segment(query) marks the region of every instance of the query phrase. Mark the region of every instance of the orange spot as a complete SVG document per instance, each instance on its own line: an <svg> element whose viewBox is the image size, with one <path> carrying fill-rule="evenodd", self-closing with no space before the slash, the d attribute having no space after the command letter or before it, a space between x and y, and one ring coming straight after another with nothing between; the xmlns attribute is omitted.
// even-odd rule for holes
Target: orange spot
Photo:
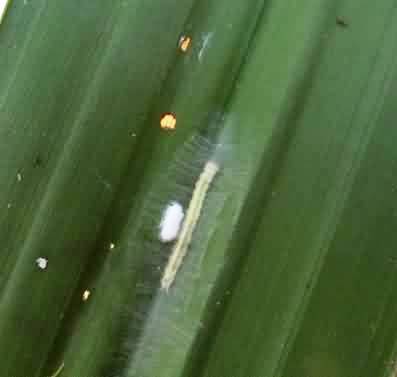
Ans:
<svg viewBox="0 0 397 377"><path fill-rule="evenodd" d="M179 41L179 46L182 52L187 52L188 48L189 49L191 42L192 41L190 37L186 36L182 36Z"/></svg>
<svg viewBox="0 0 397 377"><path fill-rule="evenodd" d="M160 121L161 128L162 128L166 130L172 130L176 128L176 118L173 114L169 113L163 115Z"/></svg>

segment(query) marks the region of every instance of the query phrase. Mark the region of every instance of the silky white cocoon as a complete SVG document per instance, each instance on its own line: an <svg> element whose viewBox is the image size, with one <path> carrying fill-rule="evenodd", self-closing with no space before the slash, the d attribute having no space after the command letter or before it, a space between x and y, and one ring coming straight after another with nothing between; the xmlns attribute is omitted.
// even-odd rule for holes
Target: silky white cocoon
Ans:
<svg viewBox="0 0 397 377"><path fill-rule="evenodd" d="M48 260L46 258L40 257L36 259L36 263L39 268L44 270L45 269L47 268Z"/></svg>
<svg viewBox="0 0 397 377"><path fill-rule="evenodd" d="M173 201L168 204L163 213L161 221L159 227L160 231L159 232L159 237L160 241L165 242L170 242L174 241L177 237L179 233L181 226L182 221L184 217L184 213L182 205L175 201Z"/></svg>

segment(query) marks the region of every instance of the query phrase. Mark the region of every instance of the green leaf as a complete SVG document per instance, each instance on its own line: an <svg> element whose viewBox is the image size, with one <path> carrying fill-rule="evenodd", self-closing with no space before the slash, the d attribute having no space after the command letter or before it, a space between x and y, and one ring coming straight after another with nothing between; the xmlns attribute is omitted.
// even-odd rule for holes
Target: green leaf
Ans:
<svg viewBox="0 0 397 377"><path fill-rule="evenodd" d="M392 376L395 370L397 297L395 288L397 160L394 99L396 88L396 1L342 0L302 0L298 2L251 0L182 0L98 0L94 2L30 0L11 3L0 29L0 90L0 245L0 354L0 376L184 376L355 377ZM159 226L166 206L177 200L189 214L182 225L192 233L182 248L159 241ZM161 283L173 251L185 254L166 291ZM220 167L206 188L201 182L208 160ZM162 130L159 122L166 113L176 118L176 130ZM184 36L192 39L185 52L177 42Z"/></svg>

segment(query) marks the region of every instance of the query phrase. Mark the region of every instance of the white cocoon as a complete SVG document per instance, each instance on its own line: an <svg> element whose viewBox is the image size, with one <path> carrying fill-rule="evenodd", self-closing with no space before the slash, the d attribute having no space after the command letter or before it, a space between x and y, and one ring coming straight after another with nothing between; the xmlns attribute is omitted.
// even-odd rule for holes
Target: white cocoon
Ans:
<svg viewBox="0 0 397 377"><path fill-rule="evenodd" d="M160 241L165 242L169 242L174 241L177 237L179 233L184 215L183 208L181 204L175 201L173 201L168 204L163 213L159 228L160 229L159 236Z"/></svg>
<svg viewBox="0 0 397 377"><path fill-rule="evenodd" d="M36 259L36 263L39 268L44 270L45 269L47 268L48 260L46 258L40 257Z"/></svg>

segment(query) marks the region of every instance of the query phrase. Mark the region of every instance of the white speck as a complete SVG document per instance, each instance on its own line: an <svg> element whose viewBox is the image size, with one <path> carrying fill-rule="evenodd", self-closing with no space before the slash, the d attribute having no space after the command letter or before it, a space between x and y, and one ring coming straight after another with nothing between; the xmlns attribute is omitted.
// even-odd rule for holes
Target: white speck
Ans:
<svg viewBox="0 0 397 377"><path fill-rule="evenodd" d="M111 242L109 245L109 250L114 250L115 246L115 244Z"/></svg>
<svg viewBox="0 0 397 377"><path fill-rule="evenodd" d="M17 175L17 179L20 183L22 180L22 175L23 174L19 173Z"/></svg>
<svg viewBox="0 0 397 377"><path fill-rule="evenodd" d="M46 258L40 257L36 259L36 263L39 268L43 270L47 268L48 262L48 260Z"/></svg>
<svg viewBox="0 0 397 377"><path fill-rule="evenodd" d="M214 34L214 32L210 32L203 35L202 40L202 45L200 50L198 56L199 61L201 62L203 55L206 49L209 45L210 41L212 38Z"/></svg>
<svg viewBox="0 0 397 377"><path fill-rule="evenodd" d="M87 301L90 296L91 292L89 290L85 290L83 293L82 298L83 301Z"/></svg>
<svg viewBox="0 0 397 377"><path fill-rule="evenodd" d="M159 226L160 230L159 237L160 241L165 242L170 242L176 239L178 235L184 215L183 208L181 204L175 201L173 201L168 204L163 213L161 221Z"/></svg>
<svg viewBox="0 0 397 377"><path fill-rule="evenodd" d="M131 133L132 138L133 137L136 137L136 133Z"/></svg>
<svg viewBox="0 0 397 377"><path fill-rule="evenodd" d="M9 210L12 206L12 204L10 203L9 204L8 202L7 207Z"/></svg>

